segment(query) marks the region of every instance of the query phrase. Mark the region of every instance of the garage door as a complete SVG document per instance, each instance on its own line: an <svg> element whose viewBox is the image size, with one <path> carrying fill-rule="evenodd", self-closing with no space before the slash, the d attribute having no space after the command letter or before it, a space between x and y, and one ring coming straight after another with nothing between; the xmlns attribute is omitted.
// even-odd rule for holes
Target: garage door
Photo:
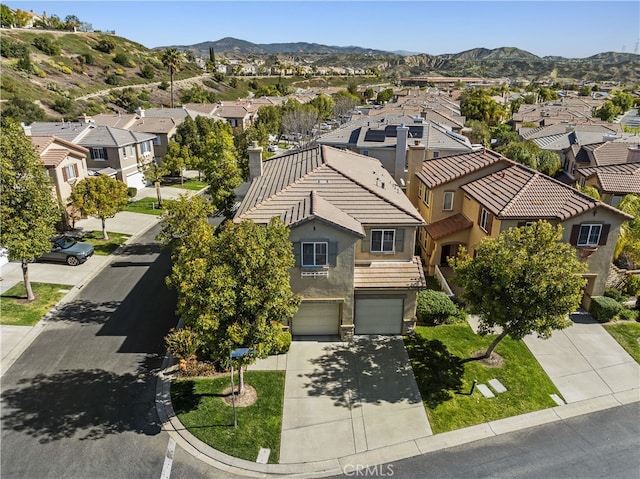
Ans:
<svg viewBox="0 0 640 479"><path fill-rule="evenodd" d="M401 334L403 311L403 298L361 298L356 300L355 313L355 334L361 334L365 335L374 334Z"/></svg>
<svg viewBox="0 0 640 479"><path fill-rule="evenodd" d="M135 172L137 173L130 174L126 176L126 183L128 187L134 187L138 189L144 188L146 184L144 178L143 174L139 172Z"/></svg>
<svg viewBox="0 0 640 479"><path fill-rule="evenodd" d="M339 308L340 304L335 302L302 302L298 311L294 316L292 322L292 335L335 335L339 334Z"/></svg>

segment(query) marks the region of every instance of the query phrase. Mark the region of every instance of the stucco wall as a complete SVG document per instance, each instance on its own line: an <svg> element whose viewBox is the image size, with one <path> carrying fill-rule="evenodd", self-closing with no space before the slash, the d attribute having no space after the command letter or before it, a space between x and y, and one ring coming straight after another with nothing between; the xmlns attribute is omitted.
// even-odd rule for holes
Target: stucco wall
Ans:
<svg viewBox="0 0 640 479"><path fill-rule="evenodd" d="M357 243L355 250L356 252L356 261L404 261L409 260L414 256L415 240L415 227L375 226L377 227L365 227L365 231L366 237ZM403 230L403 247L401 252L397 251L390 253L386 252L382 253L373 253L369 251L370 247L371 235L371 229L395 229L397 236L399 230ZM363 242L367 242L363 248Z"/></svg>

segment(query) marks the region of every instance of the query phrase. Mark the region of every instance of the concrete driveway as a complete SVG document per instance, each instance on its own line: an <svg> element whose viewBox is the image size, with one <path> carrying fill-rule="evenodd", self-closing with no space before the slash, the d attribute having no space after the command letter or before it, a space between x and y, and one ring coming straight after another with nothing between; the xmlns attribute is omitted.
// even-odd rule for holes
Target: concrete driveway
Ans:
<svg viewBox="0 0 640 479"><path fill-rule="evenodd" d="M318 340L294 341L286 358L286 377L280 458L280 464L321 461L402 443L432 434L404 345L402 337L366 337L362 336L349 343Z"/></svg>

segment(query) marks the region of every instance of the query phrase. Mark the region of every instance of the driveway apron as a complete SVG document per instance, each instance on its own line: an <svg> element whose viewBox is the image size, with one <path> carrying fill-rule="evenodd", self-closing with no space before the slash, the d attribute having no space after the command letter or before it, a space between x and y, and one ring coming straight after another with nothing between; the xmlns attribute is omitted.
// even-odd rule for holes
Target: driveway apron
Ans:
<svg viewBox="0 0 640 479"><path fill-rule="evenodd" d="M296 463L327 460L409 441L432 434L404 345L402 337L362 336L349 343L318 340L294 341L287 356L280 463Z"/></svg>

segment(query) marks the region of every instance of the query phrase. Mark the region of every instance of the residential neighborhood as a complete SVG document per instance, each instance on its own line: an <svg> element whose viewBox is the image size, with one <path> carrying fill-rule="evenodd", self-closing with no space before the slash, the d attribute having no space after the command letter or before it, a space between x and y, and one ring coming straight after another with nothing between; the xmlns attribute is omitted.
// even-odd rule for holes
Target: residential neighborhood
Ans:
<svg viewBox="0 0 640 479"><path fill-rule="evenodd" d="M274 44L275 54L227 37L215 45L160 46L143 58L131 40L124 51L114 31L103 32L76 18L27 12L2 4L2 69L22 72L24 92L34 79L67 99L52 103L17 97L18 85L3 72L2 139L2 209L0 234L1 476L15 478L66 477L428 477L503 477L630 477L640 471L637 415L640 404L640 133L633 119L640 117L640 90L631 82L538 76L492 75L471 65L478 52L459 58L469 69L441 75L434 56L429 71L414 66L398 76L365 62L390 53L369 49L346 64L339 47ZM62 55L44 51L88 36L91 53L79 54L87 79L96 75L89 66L112 56L122 74L103 66L100 75L120 77L124 85L104 81L103 90L61 94L44 57L63 63ZM486 62L531 60L522 51L505 46ZM122 56L128 53L139 72L134 80Z"/></svg>

